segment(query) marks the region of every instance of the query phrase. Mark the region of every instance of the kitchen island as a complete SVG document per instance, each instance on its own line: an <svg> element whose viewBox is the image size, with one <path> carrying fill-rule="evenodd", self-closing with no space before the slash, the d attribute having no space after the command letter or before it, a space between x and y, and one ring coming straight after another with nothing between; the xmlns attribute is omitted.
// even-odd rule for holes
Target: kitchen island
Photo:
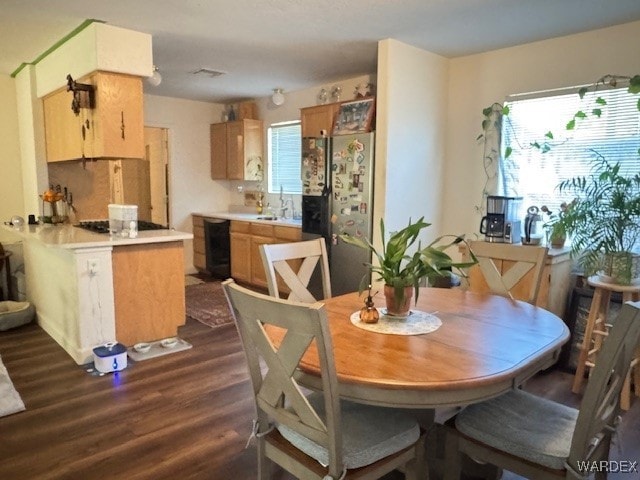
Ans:
<svg viewBox="0 0 640 480"><path fill-rule="evenodd" d="M79 365L93 361L93 347L115 340L128 346L144 341L152 341L177 335L177 328L185 322L183 241L194 238L192 234L168 230L139 231L137 238L121 238L92 232L68 225L30 225L17 228L5 227L23 240L27 299L35 305L39 324Z"/></svg>

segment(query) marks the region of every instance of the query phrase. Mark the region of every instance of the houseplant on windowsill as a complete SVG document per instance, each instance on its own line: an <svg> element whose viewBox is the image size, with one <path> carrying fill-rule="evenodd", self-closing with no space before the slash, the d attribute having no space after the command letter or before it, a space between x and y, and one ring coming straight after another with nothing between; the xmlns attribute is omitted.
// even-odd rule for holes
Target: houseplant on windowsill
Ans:
<svg viewBox="0 0 640 480"><path fill-rule="evenodd" d="M560 183L558 187L560 192L569 192L575 194L576 198L564 215L562 221L567 232L572 238L572 254L578 257L586 275L600 274L602 281L624 285L634 283L640 274L640 255L634 252L640 238L640 173L624 172L618 163L612 164L595 151L593 170L588 176L578 176Z"/></svg>
<svg viewBox="0 0 640 480"><path fill-rule="evenodd" d="M380 280L384 281L387 304L387 311L389 315L406 316L409 312L411 296L417 301L419 294L419 285L422 278L430 280L440 277L451 276L453 270L465 276L461 269L474 265L477 261L471 252L472 262L460 263L454 262L445 250L462 242L466 243L464 236L447 235L439 237L422 249L420 242L413 253L408 252L418 239L420 232L431 225L422 218L413 223L410 218L408 225L394 233L385 242L385 233L384 220L380 219L380 226L382 239L382 248L379 252L368 239L355 237L348 234L343 234L339 237L346 243L371 251L377 259L378 264L367 264L370 272L378 275ZM361 294L368 284L369 275L365 275L360 286ZM449 243L440 243L446 238L453 238Z"/></svg>
<svg viewBox="0 0 640 480"><path fill-rule="evenodd" d="M565 218L569 214L569 210L575 202L575 201L569 204L562 202L558 213L552 212L545 204L539 209L550 218L542 225L547 235L547 243L556 248L560 248L564 247L567 237L567 231Z"/></svg>

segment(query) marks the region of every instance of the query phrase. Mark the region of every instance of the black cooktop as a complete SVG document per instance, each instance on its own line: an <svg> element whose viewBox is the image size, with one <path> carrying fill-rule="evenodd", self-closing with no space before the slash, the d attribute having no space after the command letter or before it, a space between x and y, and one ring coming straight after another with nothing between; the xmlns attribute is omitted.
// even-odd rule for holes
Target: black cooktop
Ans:
<svg viewBox="0 0 640 480"><path fill-rule="evenodd" d="M98 233L109 233L109 220L96 220L94 221L83 221L73 226L81 228L88 230ZM138 220L138 231L159 230L163 229L167 229L167 227L162 225L146 221L142 221Z"/></svg>

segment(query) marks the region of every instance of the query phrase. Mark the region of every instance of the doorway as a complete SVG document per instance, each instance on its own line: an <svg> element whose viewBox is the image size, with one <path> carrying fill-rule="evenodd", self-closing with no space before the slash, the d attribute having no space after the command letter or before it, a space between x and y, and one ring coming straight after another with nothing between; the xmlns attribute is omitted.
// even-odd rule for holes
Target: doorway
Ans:
<svg viewBox="0 0 640 480"><path fill-rule="evenodd" d="M144 127L145 157L149 164L150 185L151 199L151 222L159 224L169 226L169 196L168 173L168 129L156 127Z"/></svg>

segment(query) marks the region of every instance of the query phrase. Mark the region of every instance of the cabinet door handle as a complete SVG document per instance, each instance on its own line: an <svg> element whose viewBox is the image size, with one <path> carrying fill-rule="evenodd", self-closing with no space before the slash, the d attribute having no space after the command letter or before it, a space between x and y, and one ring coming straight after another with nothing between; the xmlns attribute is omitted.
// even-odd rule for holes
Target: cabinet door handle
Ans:
<svg viewBox="0 0 640 480"><path fill-rule="evenodd" d="M124 141L125 137L125 131L124 114L122 110L121 113L121 137Z"/></svg>

